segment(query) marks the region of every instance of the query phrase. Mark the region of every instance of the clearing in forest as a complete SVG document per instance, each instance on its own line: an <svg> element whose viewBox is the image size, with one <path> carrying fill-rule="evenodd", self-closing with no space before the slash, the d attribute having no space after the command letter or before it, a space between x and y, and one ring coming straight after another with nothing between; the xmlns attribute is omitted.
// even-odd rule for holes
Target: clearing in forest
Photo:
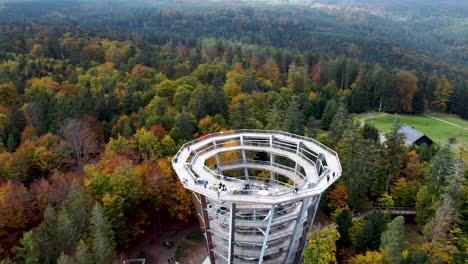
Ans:
<svg viewBox="0 0 468 264"><path fill-rule="evenodd" d="M394 121L397 116L399 117L402 125L407 125L414 128L429 137L435 142L440 145L445 145L450 138L455 139L456 145L464 147L468 152L468 121L462 119L454 115L438 113L427 113L424 115L403 115L376 113L367 113L359 115L359 118L365 122L374 126L383 132L387 132L392 128Z"/></svg>

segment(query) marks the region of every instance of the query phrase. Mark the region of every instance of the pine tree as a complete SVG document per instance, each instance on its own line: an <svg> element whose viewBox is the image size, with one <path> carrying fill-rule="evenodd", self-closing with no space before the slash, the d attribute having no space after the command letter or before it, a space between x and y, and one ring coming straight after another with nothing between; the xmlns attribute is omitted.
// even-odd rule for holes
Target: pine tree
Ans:
<svg viewBox="0 0 468 264"><path fill-rule="evenodd" d="M418 225L423 226L424 226L433 215L434 211L432 203L432 197L427 186L423 186L418 192L416 198L416 216L415 220Z"/></svg>
<svg viewBox="0 0 468 264"><path fill-rule="evenodd" d="M374 127L374 126L367 123L365 123L362 129L362 133L364 138L366 139L370 139L375 142L380 142L380 137L378 129Z"/></svg>
<svg viewBox="0 0 468 264"><path fill-rule="evenodd" d="M399 174L402 161L402 154L404 153L403 144L404 143L403 139L403 135L398 132L401 127L399 119L398 117L394 123L391 131L385 135L386 139L385 144L385 157L388 161L387 178L385 191L388 192L390 184L392 178Z"/></svg>
<svg viewBox="0 0 468 264"><path fill-rule="evenodd" d="M172 128L171 133L175 139L179 140L183 139L184 140L188 140L192 138L196 127L196 122L193 116L192 116L187 112L185 108L184 108L181 113L177 115L173 129Z"/></svg>
<svg viewBox="0 0 468 264"><path fill-rule="evenodd" d="M340 209L336 214L334 218L337 225L337 229L340 235L340 237L338 241L337 240L337 244L343 247L347 247L351 245L351 239L349 233L349 229L351 228L352 224L352 214L350 210L346 208L342 209Z"/></svg>
<svg viewBox="0 0 468 264"><path fill-rule="evenodd" d="M90 252L89 247L83 240L80 240L76 249L76 254L75 252L76 259L76 263L79 264L89 264L93 263L93 258Z"/></svg>
<svg viewBox="0 0 468 264"><path fill-rule="evenodd" d="M337 142L342 136L345 130L347 130L350 126L352 121L349 116L346 107L347 106L341 105L338 109L336 113L330 126L329 139L333 142Z"/></svg>
<svg viewBox="0 0 468 264"><path fill-rule="evenodd" d="M277 130L281 129L283 121L285 120L283 111L274 107L269 112L267 118L267 124L265 128L267 130Z"/></svg>
<svg viewBox="0 0 468 264"><path fill-rule="evenodd" d="M325 130L327 130L329 129L335 115L337 111L338 107L337 103L335 101L331 100L327 102L327 103L324 110L321 122L321 128Z"/></svg>
<svg viewBox="0 0 468 264"><path fill-rule="evenodd" d="M58 214L57 219L57 230L56 237L58 246L62 249L62 253L72 254L74 249L75 249L75 245L78 240L80 236L79 232L78 227L66 209L62 208Z"/></svg>
<svg viewBox="0 0 468 264"><path fill-rule="evenodd" d="M451 171L452 171L454 162L453 157L451 146L447 144L441 148L433 158L430 172L431 178L430 187L431 185L431 192L437 193L444 184L445 186L447 175L450 175Z"/></svg>
<svg viewBox="0 0 468 264"><path fill-rule="evenodd" d="M198 88L193 91L192 96L190 103L190 108L196 120L200 120L201 119L208 114L208 109L210 101L209 91L208 91L207 87L203 86L199 86Z"/></svg>
<svg viewBox="0 0 468 264"><path fill-rule="evenodd" d="M314 116L310 116L304 129L304 135L308 137L312 137L313 138L317 136L320 126L320 120L316 119Z"/></svg>
<svg viewBox="0 0 468 264"><path fill-rule="evenodd" d="M303 130L304 116L302 111L300 107L299 97L295 96L293 96L286 111L284 120L282 126L283 130L287 131L288 132L301 135L303 134Z"/></svg>
<svg viewBox="0 0 468 264"><path fill-rule="evenodd" d="M210 112L213 115L220 114L224 117L228 116L227 115L227 104L225 94L223 89L225 80L224 80L223 76L220 76L217 71L211 83L210 89L211 89L209 104Z"/></svg>
<svg viewBox="0 0 468 264"><path fill-rule="evenodd" d="M466 170L465 167L465 162L461 156L453 164L451 171L451 173L447 175L447 185L445 188L445 193L451 196L451 197L454 202L454 207L458 209L461 208L466 201L465 193L466 191L466 177L464 174Z"/></svg>
<svg viewBox="0 0 468 264"><path fill-rule="evenodd" d="M373 211L367 218L366 222L361 230L358 234L356 240L356 252L362 253L369 249L373 250L378 249L381 243L381 235L385 228L385 220L383 214L376 211Z"/></svg>
<svg viewBox="0 0 468 264"><path fill-rule="evenodd" d="M87 232L88 231L90 215L91 215L91 208L84 189L77 180L74 180L72 184L69 189L67 197L63 203L62 207L66 210L72 219L71 219L76 226L79 233Z"/></svg>
<svg viewBox="0 0 468 264"><path fill-rule="evenodd" d="M394 264L399 264L403 262L403 257L402 252L404 249L405 235L404 218L403 216L399 216L394 219L387 225L387 229L382 235L381 242L381 246L385 251L385 257L388 262Z"/></svg>
<svg viewBox="0 0 468 264"><path fill-rule="evenodd" d="M432 151L431 147L428 147L424 142L419 148L418 154L420 158L420 160L428 162L431 161L432 157Z"/></svg>
<svg viewBox="0 0 468 264"><path fill-rule="evenodd" d="M21 263L28 264L34 264L39 263L38 257L37 256L37 252L36 243L33 236L33 232L31 231L27 231L29 232L24 233L23 237L20 241L20 247L15 249L17 258L19 259Z"/></svg>
<svg viewBox="0 0 468 264"><path fill-rule="evenodd" d="M91 240L93 256L96 263L104 264L108 264L113 263L114 257L115 244L113 238L113 232L111 226L106 217L103 210L99 205L95 205L93 209L91 221Z"/></svg>
<svg viewBox="0 0 468 264"><path fill-rule="evenodd" d="M415 114L423 114L425 110L425 106L426 104L424 96L424 92L422 89L418 89L414 96L412 106L413 110Z"/></svg>
<svg viewBox="0 0 468 264"><path fill-rule="evenodd" d="M37 248L39 263L49 264L50 263L54 263L59 255L60 252L58 251L59 245L57 245L57 225L56 216L54 211L51 206L47 206L45 210L44 217L43 221L37 228L34 232L34 237Z"/></svg>
<svg viewBox="0 0 468 264"><path fill-rule="evenodd" d="M230 119L231 124L234 129L245 129L252 128L253 124L252 120L251 119L248 107L244 98L241 98L237 104L234 107L233 111L231 112Z"/></svg>
<svg viewBox="0 0 468 264"><path fill-rule="evenodd" d="M62 252L57 260L57 264L75 264L75 261L69 256L63 252Z"/></svg>
<svg viewBox="0 0 468 264"><path fill-rule="evenodd" d="M371 180L376 170L376 152L374 146L364 139L357 129L356 125L352 125L352 127L343 133L343 137L339 145L340 146L339 151L340 157L343 167L343 179L347 188L349 196L348 202L353 210L362 206L365 200L365 194L369 189Z"/></svg>

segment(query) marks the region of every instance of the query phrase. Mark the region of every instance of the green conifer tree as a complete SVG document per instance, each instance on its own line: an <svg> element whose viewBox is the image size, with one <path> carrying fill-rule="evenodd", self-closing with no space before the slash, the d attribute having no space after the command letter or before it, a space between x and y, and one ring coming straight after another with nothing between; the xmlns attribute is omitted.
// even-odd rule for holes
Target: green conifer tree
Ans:
<svg viewBox="0 0 468 264"><path fill-rule="evenodd" d="M103 210L99 205L95 205L92 212L91 225L91 241L93 256L96 263L105 264L109 264L113 263L115 246L114 237L113 232L111 226L106 217Z"/></svg>
<svg viewBox="0 0 468 264"><path fill-rule="evenodd" d="M387 225L387 229L382 235L381 242L381 246L385 251L385 257L388 262L394 264L399 264L403 262L403 257L402 252L404 248L405 237L404 216L399 216L394 219Z"/></svg>
<svg viewBox="0 0 468 264"><path fill-rule="evenodd" d="M76 254L75 252L76 259L76 263L79 264L90 264L94 263L93 261L93 257L90 252L89 247L83 240L80 240L76 249Z"/></svg>

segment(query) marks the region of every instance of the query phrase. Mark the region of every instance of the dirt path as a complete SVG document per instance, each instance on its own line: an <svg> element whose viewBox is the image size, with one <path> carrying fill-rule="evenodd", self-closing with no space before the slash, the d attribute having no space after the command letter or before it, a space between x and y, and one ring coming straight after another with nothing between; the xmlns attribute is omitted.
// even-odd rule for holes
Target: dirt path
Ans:
<svg viewBox="0 0 468 264"><path fill-rule="evenodd" d="M186 250L186 254L180 261L181 264L200 264L206 259L207 255L206 247L204 242L200 243L190 242L187 243L190 245Z"/></svg>
<svg viewBox="0 0 468 264"><path fill-rule="evenodd" d="M384 117L388 115L389 114L381 112L377 113L371 112L372 113L367 113L365 117L360 118L361 126L364 126L366 120L377 118Z"/></svg>
<svg viewBox="0 0 468 264"><path fill-rule="evenodd" d="M461 126L448 121L440 119L441 118L437 118L426 114L423 115L425 116L435 120L446 123L459 128L463 129L468 131L468 128L463 127Z"/></svg>
<svg viewBox="0 0 468 264"><path fill-rule="evenodd" d="M360 122L361 126L364 126L365 122L370 119L372 119L384 117L389 115L386 113L380 112L376 113L374 112L370 112L372 113L367 113L365 117L360 118ZM380 143L382 143L386 141L385 134L383 131L379 130L379 137Z"/></svg>

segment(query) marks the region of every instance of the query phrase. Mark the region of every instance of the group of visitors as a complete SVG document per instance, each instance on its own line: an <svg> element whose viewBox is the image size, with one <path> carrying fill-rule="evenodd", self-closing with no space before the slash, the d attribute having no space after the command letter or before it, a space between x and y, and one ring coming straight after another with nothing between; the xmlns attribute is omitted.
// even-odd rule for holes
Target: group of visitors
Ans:
<svg viewBox="0 0 468 264"><path fill-rule="evenodd" d="M227 192L227 188L226 185L220 182L221 183L215 184L215 188L217 188L217 191L218 199L219 197L222 191L223 192Z"/></svg>
<svg viewBox="0 0 468 264"><path fill-rule="evenodd" d="M327 182L329 182L330 178L330 174L327 174ZM334 179L336 175L336 174L334 171L332 174L332 178Z"/></svg>
<svg viewBox="0 0 468 264"><path fill-rule="evenodd" d="M217 184L218 190L223 191L227 191L227 189L226 185L220 182L221 183Z"/></svg>

